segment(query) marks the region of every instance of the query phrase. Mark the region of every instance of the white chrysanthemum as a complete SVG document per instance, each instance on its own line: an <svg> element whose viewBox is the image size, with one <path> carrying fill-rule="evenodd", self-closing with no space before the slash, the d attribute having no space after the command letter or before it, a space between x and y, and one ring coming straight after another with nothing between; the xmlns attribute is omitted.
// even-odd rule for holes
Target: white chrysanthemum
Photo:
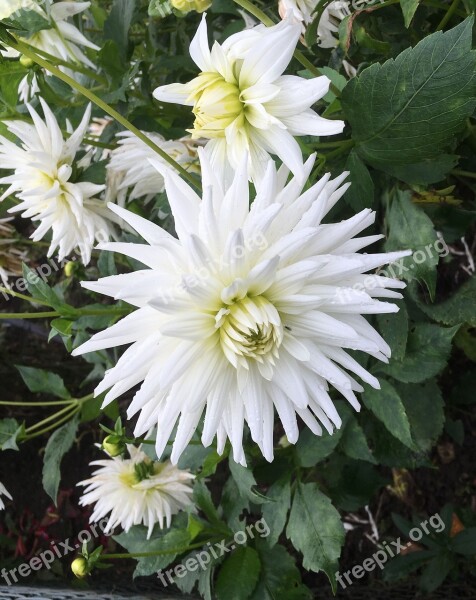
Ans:
<svg viewBox="0 0 476 600"><path fill-rule="evenodd" d="M303 24L303 26L312 22L313 18L313 14L320 0L279 0L278 7L279 14L282 19L288 18L294 18Z"/></svg>
<svg viewBox="0 0 476 600"><path fill-rule="evenodd" d="M12 500L12 497L3 484L0 481L0 510L3 510L5 507L4 501L2 499L2 495L5 496L11 500Z"/></svg>
<svg viewBox="0 0 476 600"><path fill-rule="evenodd" d="M194 433L206 408L201 440L207 447L217 435L219 453L229 437L235 461L245 464L242 441L245 420L253 438L269 461L273 459L273 425L275 408L291 444L298 440L297 414L317 434L322 433L318 420L330 432L342 423L329 395L329 384L341 392L358 411L359 405L354 393L363 389L346 370L350 371L378 389L378 381L343 349L361 350L386 362L391 349L362 315L398 311L397 305L380 300L402 296L386 288L404 288L399 280L364 274L409 253L357 254L360 249L380 239L380 235L352 239L374 222L375 215L369 208L338 224L321 224L324 217L348 188L342 184L346 173L331 181L328 174L302 194L303 184L295 178L285 185L288 172L283 166L277 174L274 163L269 161L265 178L250 209L246 156L229 190L224 194L205 154L200 150L204 195L203 200L173 172L166 173L166 191L174 215L178 240L156 225L121 208L110 206L142 236L147 244L107 243L100 248L128 255L146 265L143 270L83 283L83 287L133 304L137 310L75 350L74 355L132 343L96 389L98 394L111 387L105 398L105 405L143 381L129 408L129 418L140 411L134 434L141 435L157 425L157 454L161 454L178 420L171 460L175 464ZM305 180L314 163L314 156L305 163Z"/></svg>
<svg viewBox="0 0 476 600"><path fill-rule="evenodd" d="M286 20L273 27L258 26L232 35L221 45L216 42L209 51L206 21L204 17L190 46L190 55L201 71L200 75L186 84L173 84L160 87L154 91L155 98L162 101L179 103L192 106L195 119L192 138L202 137L210 140L205 148L216 172L222 174L227 184L232 180L233 174L245 155L249 156L251 176L256 182L263 177L269 154L277 155L297 177L303 178L302 152L294 136L308 135L325 136L340 133L344 127L343 121L331 121L318 116L310 107L327 93L330 81L326 76L309 79L283 74L293 55L301 30L300 24Z"/></svg>
<svg viewBox="0 0 476 600"><path fill-rule="evenodd" d="M0 178L0 184L10 184L0 201L14 193L21 202L10 209L10 213L21 212L23 217L41 222L31 237L34 241L40 241L50 229L52 236L48 256L52 256L57 248L60 261L75 249L79 249L84 265L89 262L92 248L96 240L105 241L114 233L110 221L112 215L103 202L94 197L103 190L105 186L86 182L71 182L74 160L89 122L91 107L87 108L79 127L65 140L54 115L44 101L40 99L44 114L44 122L32 107L27 106L34 124L23 121L7 121L7 129L21 141L21 147L0 135L0 169L14 169L14 174Z"/></svg>
<svg viewBox="0 0 476 600"><path fill-rule="evenodd" d="M2 6L0 10L0 19L11 17L18 9L33 10L50 23L51 28L41 30L24 40L29 44L54 56L64 61L82 64L96 70L95 66L82 51L79 47L85 47L98 51L99 47L87 39L74 24L67 22L68 19L88 9L91 3L89 2L65 1L53 3L49 1L45 2L38 2L38 0L2 0ZM38 90L38 85L34 76L30 85L26 76L19 84L20 99L26 103ZM74 78L78 75L73 71L61 66L59 68ZM11 50L7 55L12 56Z"/></svg>
<svg viewBox="0 0 476 600"><path fill-rule="evenodd" d="M132 132L126 131L118 134L119 140L117 148L112 151L107 171L118 174L122 172L123 178L117 189L119 191L131 188L129 195L130 200L143 196L151 197L164 191L164 176L151 164L150 159L162 160L159 156ZM158 133L144 132L152 141L188 171L200 173L196 149L190 141L186 143L182 140L167 140Z"/></svg>
<svg viewBox="0 0 476 600"><path fill-rule="evenodd" d="M152 533L155 524L158 523L160 528L170 527L172 516L194 504L191 498L192 490L190 482L194 479L194 475L185 470L180 470L168 461L161 463L152 460L138 448L128 445L130 459L118 457L95 461L89 464L99 466L91 478L77 484L85 487L84 493L79 502L81 506L96 504L89 522L97 522L110 514L109 519L104 531L109 532L119 525L127 532L132 526L142 524L148 528L148 539Z"/></svg>
<svg viewBox="0 0 476 600"><path fill-rule="evenodd" d="M320 47L329 49L330 48L336 48L339 42L338 38L339 26L340 22L346 17L350 15L350 2L343 0L334 0L327 5L322 14L318 26L317 33L318 43Z"/></svg>

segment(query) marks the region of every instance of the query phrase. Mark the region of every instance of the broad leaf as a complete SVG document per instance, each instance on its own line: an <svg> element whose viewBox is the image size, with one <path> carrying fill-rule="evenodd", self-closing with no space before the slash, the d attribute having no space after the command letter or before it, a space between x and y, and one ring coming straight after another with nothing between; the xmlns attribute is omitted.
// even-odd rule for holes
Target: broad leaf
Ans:
<svg viewBox="0 0 476 600"><path fill-rule="evenodd" d="M65 386L63 379L59 375L40 369L17 365L16 366L24 382L30 391L51 394L60 398L66 399L71 398L71 395Z"/></svg>
<svg viewBox="0 0 476 600"><path fill-rule="evenodd" d="M60 468L62 458L71 448L75 439L78 426L78 418L76 417L55 431L48 440L45 451L43 467L43 487L48 495L52 498L53 502L56 504L59 485L61 477Z"/></svg>
<svg viewBox="0 0 476 600"><path fill-rule="evenodd" d="M286 477L275 482L268 490L267 497L274 501L263 505L262 512L263 517L270 530L270 533L267 539L267 542L271 548L276 544L285 526L291 502L291 489L289 477Z"/></svg>
<svg viewBox="0 0 476 600"><path fill-rule="evenodd" d="M250 596L257 585L261 567L260 559L256 549L245 546L238 548L232 552L223 564L219 572L215 589L218 600L247 600Z"/></svg>
<svg viewBox="0 0 476 600"><path fill-rule="evenodd" d="M8 418L0 420L0 450L19 450L17 442L19 437L24 433L24 425L17 422L17 420L13 418Z"/></svg>

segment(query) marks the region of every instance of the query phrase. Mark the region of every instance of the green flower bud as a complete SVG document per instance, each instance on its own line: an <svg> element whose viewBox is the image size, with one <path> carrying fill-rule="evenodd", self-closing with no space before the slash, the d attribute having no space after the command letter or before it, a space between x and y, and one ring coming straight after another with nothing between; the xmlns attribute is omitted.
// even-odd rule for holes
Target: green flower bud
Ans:
<svg viewBox="0 0 476 600"><path fill-rule="evenodd" d="M19 60L19 61L22 66L26 68L31 68L35 63L32 59L22 54Z"/></svg>
<svg viewBox="0 0 476 600"><path fill-rule="evenodd" d="M125 444L121 441L119 437L115 435L109 435L103 440L102 447L111 457L115 457L121 455L125 450Z"/></svg>
<svg viewBox="0 0 476 600"><path fill-rule="evenodd" d="M89 573L88 561L83 557L78 557L73 561L71 565L71 569L74 575L79 579L85 578Z"/></svg>
<svg viewBox="0 0 476 600"><path fill-rule="evenodd" d="M183 13L187 13L194 10L200 13L205 11L211 6L212 2L211 0L170 0L173 7Z"/></svg>
<svg viewBox="0 0 476 600"><path fill-rule="evenodd" d="M75 265L75 263L71 261L68 261L64 267L64 272L67 277L71 277L74 271Z"/></svg>

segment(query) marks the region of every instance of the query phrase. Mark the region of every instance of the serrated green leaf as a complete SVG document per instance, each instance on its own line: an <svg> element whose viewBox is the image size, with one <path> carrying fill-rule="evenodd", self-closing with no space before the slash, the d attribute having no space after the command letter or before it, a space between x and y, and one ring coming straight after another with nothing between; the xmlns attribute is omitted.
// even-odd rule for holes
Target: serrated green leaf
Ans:
<svg viewBox="0 0 476 600"><path fill-rule="evenodd" d="M307 428L300 434L299 439L294 448L297 460L300 466L308 468L313 466L328 457L333 451L339 442L342 433L342 429L336 429L331 436L325 429L320 437Z"/></svg>
<svg viewBox="0 0 476 600"><path fill-rule="evenodd" d="M417 297L416 290L412 290L414 299L417 301L418 307L430 317L435 320L446 325L454 325L462 323L467 323L474 327L476 324L476 313L475 309L476 295L476 277L472 276L471 278L458 288L452 296L443 302L435 304L427 304L423 302Z"/></svg>
<svg viewBox="0 0 476 600"><path fill-rule="evenodd" d="M364 432L353 415L346 424L343 431L339 446L339 450L343 452L348 456L356 460L363 460L375 464L377 463L368 445Z"/></svg>
<svg viewBox="0 0 476 600"><path fill-rule="evenodd" d="M388 238L385 244L385 250L392 251L406 249L412 250L413 254L399 261L398 265L387 267L391 277L395 275L408 281L415 279L426 283L431 296L434 296L434 279L431 278L439 261L437 246L438 237L432 222L424 212L411 201L410 192L397 191L391 200L389 209L386 216L387 224L389 231Z"/></svg>
<svg viewBox="0 0 476 600"><path fill-rule="evenodd" d="M380 332L382 336L389 345L391 349L391 360L402 360L405 355L409 327L407 310L403 301L395 302L399 307L398 313L384 314L377 315L377 320Z"/></svg>
<svg viewBox="0 0 476 600"><path fill-rule="evenodd" d="M125 60L128 54L129 48L129 42L128 35L130 27L132 23L136 7L136 0L114 0L112 8L104 24L104 35L106 39L114 40L117 46L121 60Z"/></svg>
<svg viewBox="0 0 476 600"><path fill-rule="evenodd" d="M14 450L19 450L17 442L18 437L24 433L24 425L19 423L16 419L12 418L8 418L0 420L0 450L7 450L9 449Z"/></svg>
<svg viewBox="0 0 476 600"><path fill-rule="evenodd" d="M266 496L274 501L263 505L262 512L263 517L270 530L267 540L268 545L272 547L276 544L285 526L289 509L291 504L291 489L289 477L275 481L268 491Z"/></svg>
<svg viewBox="0 0 476 600"><path fill-rule="evenodd" d="M29 38L40 31L53 28L53 26L51 22L43 17L37 10L30 10L25 7L14 12L11 17L13 19L20 29L17 34L22 37Z"/></svg>
<svg viewBox="0 0 476 600"><path fill-rule="evenodd" d="M42 476L43 488L56 505L58 489L61 477L60 469L62 457L70 450L74 442L79 422L76 416L73 419L55 431L48 440L45 451Z"/></svg>
<svg viewBox="0 0 476 600"><path fill-rule="evenodd" d="M365 406L374 413L377 418L383 423L390 433L403 443L409 447L413 447L408 418L405 408L400 397L394 387L387 381L383 379L380 381L381 387L380 391L368 386L365 387L365 391L362 397Z"/></svg>
<svg viewBox="0 0 476 600"><path fill-rule="evenodd" d="M476 104L476 94L475 53L471 50L473 17L469 17L454 28L444 33L440 31L427 36L413 48L406 49L394 59L387 60L383 65L374 64L364 70L345 87L341 99L345 115L352 128L352 135L360 156L374 166L415 164L442 154L473 112Z"/></svg>
<svg viewBox="0 0 476 600"><path fill-rule="evenodd" d="M240 495L254 503L261 504L269 501L267 498L257 490L253 489L256 485L256 481L250 469L234 462L231 458L229 461L229 466L231 474L238 488Z"/></svg>
<svg viewBox="0 0 476 600"><path fill-rule="evenodd" d="M260 559L257 551L253 548L245 546L237 549L225 560L219 572L216 583L215 590L218 600L247 600L253 592L257 584L261 567Z"/></svg>
<svg viewBox="0 0 476 600"><path fill-rule="evenodd" d="M375 203L374 192L374 184L367 167L356 152L353 148L349 155L344 169L350 171L349 179L351 186L346 192L344 199L357 213L365 208L373 208Z"/></svg>
<svg viewBox="0 0 476 600"><path fill-rule="evenodd" d="M303 484L299 482L294 495L289 520L286 530L286 535L293 545L303 556L303 566L306 570L316 572L323 570L328 577L335 593L336 587L335 574L345 535L344 529L339 514L332 504L329 498L322 493L315 483Z"/></svg>
<svg viewBox="0 0 476 600"><path fill-rule="evenodd" d="M15 365L28 389L32 392L38 392L52 394L60 398L65 399L71 398L71 394L66 388L62 378L57 374L40 369L25 366Z"/></svg>
<svg viewBox="0 0 476 600"><path fill-rule="evenodd" d="M404 360L400 361L393 360L387 365L379 365L376 370L387 374L404 383L420 383L436 375L445 367L451 351L451 342L460 326L447 328L432 324L424 323L419 323L412 328L409 334L406 352Z"/></svg>
<svg viewBox="0 0 476 600"><path fill-rule="evenodd" d="M406 28L408 29L410 25L414 15L418 7L420 0L400 0L400 4L404 18L404 23Z"/></svg>

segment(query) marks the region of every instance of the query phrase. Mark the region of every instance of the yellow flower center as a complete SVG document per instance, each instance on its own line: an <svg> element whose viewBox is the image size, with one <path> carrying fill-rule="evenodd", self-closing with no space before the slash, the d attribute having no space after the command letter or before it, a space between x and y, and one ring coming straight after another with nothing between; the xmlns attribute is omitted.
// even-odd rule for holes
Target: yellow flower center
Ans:
<svg viewBox="0 0 476 600"><path fill-rule="evenodd" d="M228 360L236 367L240 364L246 368L248 358L260 362L269 361L274 365L274 359L279 357L278 351L283 338L283 326L278 312L272 303L263 296L250 297L246 296L230 303L219 311L215 317L216 327L219 331L221 347Z"/></svg>
<svg viewBox="0 0 476 600"><path fill-rule="evenodd" d="M244 104L240 99L240 89L236 83L227 82L219 73L203 72L195 79L194 90L190 98L194 103L193 112L195 116L194 128L191 133L194 139L201 137L211 139L225 136L224 129L240 117L244 120Z"/></svg>

